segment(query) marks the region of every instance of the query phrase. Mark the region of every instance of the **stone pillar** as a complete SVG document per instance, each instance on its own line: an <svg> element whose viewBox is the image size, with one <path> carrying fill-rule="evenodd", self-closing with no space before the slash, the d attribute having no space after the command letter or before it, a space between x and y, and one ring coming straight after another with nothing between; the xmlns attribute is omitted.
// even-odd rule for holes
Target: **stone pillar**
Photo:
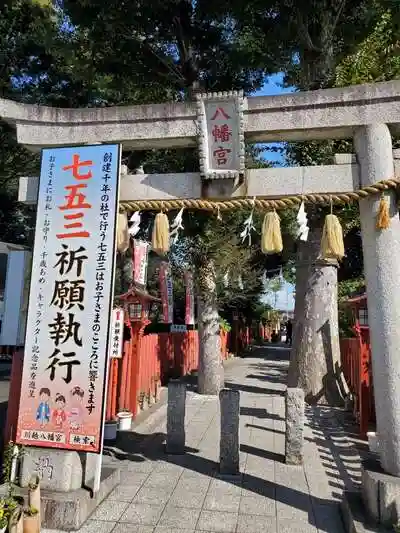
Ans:
<svg viewBox="0 0 400 533"><path fill-rule="evenodd" d="M240 405L240 395L239 391L227 389L222 389L219 394L220 402L221 423L220 442L220 474L233 475L239 474L239 427Z"/></svg>
<svg viewBox="0 0 400 533"><path fill-rule="evenodd" d="M167 435L166 452L169 454L183 454L185 451L185 415L186 393L186 384L178 381L171 381L168 385L167 427Z"/></svg>
<svg viewBox="0 0 400 533"><path fill-rule="evenodd" d="M303 440L304 418L305 401L304 400L304 391L300 388L287 388L286 395L286 422L285 445L285 460L287 464L294 465L300 465L303 461Z"/></svg>
<svg viewBox="0 0 400 533"><path fill-rule="evenodd" d="M386 230L376 230L376 215L380 199L379 194L359 201L360 210L365 272L368 303L368 316L370 331L377 426L377 431L380 442L380 460L385 472L400 477L400 389L399 385L400 367L400 221L394 191L385 193L386 200L390 202L390 227ZM358 128L355 134L354 141L361 172L361 185L366 186L394 176L394 168L391 137L388 127L384 124L373 124Z"/></svg>

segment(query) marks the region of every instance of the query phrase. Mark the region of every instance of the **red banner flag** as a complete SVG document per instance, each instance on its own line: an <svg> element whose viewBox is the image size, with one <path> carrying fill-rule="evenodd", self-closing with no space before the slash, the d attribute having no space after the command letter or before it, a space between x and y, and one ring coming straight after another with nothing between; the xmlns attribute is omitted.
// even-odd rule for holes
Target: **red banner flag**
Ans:
<svg viewBox="0 0 400 533"><path fill-rule="evenodd" d="M191 271L185 270L184 275L186 292L185 299L185 324L190 325L194 325L195 321L194 312L194 294L193 275Z"/></svg>
<svg viewBox="0 0 400 533"><path fill-rule="evenodd" d="M148 251L149 245L147 242L134 239L133 244L133 279L134 283L140 285L144 287L147 285L147 278L148 256Z"/></svg>
<svg viewBox="0 0 400 533"><path fill-rule="evenodd" d="M173 288L171 272L169 263L163 262L160 265L159 275L161 296L163 311L163 323L173 324Z"/></svg>

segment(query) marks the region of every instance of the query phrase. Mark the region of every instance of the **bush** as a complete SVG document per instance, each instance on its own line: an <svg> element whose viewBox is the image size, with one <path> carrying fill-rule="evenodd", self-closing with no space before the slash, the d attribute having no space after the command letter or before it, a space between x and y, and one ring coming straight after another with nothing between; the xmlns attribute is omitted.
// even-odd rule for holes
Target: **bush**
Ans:
<svg viewBox="0 0 400 533"><path fill-rule="evenodd" d="M226 332L230 332L232 328L231 329L231 325L225 320L226 319L220 318L220 327L222 331Z"/></svg>

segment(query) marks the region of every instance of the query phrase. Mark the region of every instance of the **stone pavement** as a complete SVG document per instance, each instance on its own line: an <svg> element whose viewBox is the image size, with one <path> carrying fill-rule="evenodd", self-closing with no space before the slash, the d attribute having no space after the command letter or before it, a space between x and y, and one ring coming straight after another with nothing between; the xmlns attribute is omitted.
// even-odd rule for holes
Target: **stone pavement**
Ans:
<svg viewBox="0 0 400 533"><path fill-rule="evenodd" d="M307 409L307 425L305 429L305 466L285 466L284 461L284 396L288 350L281 348L257 348L247 358L234 360L226 369L226 385L241 392L240 425L240 458L242 477L221 479L218 472L219 436L219 406L216 398L200 396L192 392L187 393L186 435L187 453L183 456L166 456L164 451L166 416L166 405L161 407L133 431L122 436L117 448L106 450L105 462L121 466L121 484L100 506L79 533L192 533L196 532L243 533L344 533L338 504L344 487L350 488L359 481L359 457L331 409L318 407Z"/></svg>

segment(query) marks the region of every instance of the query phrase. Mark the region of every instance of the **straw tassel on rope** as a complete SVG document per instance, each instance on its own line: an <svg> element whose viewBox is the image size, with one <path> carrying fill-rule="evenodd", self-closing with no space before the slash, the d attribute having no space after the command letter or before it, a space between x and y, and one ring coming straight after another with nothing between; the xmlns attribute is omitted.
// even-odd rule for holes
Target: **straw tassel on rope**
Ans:
<svg viewBox="0 0 400 533"><path fill-rule="evenodd" d="M326 216L321 241L321 256L325 259L332 259L341 260L345 255L342 226L337 216L331 213Z"/></svg>
<svg viewBox="0 0 400 533"><path fill-rule="evenodd" d="M265 215L262 227L261 244L261 249L264 254L273 254L282 252L283 248L282 238L280 224L280 219L278 215L275 210L269 212Z"/></svg>
<svg viewBox="0 0 400 533"><path fill-rule="evenodd" d="M170 244L169 221L167 215L162 212L157 214L155 218L152 236L152 247L155 252L160 255L164 255L167 254L170 248Z"/></svg>
<svg viewBox="0 0 400 533"><path fill-rule="evenodd" d="M390 224L389 202L388 202L383 193L382 193L376 218L376 229L380 230L389 228Z"/></svg>
<svg viewBox="0 0 400 533"><path fill-rule="evenodd" d="M127 212L119 212L117 220L117 251L122 254L126 252L129 247L129 237Z"/></svg>

